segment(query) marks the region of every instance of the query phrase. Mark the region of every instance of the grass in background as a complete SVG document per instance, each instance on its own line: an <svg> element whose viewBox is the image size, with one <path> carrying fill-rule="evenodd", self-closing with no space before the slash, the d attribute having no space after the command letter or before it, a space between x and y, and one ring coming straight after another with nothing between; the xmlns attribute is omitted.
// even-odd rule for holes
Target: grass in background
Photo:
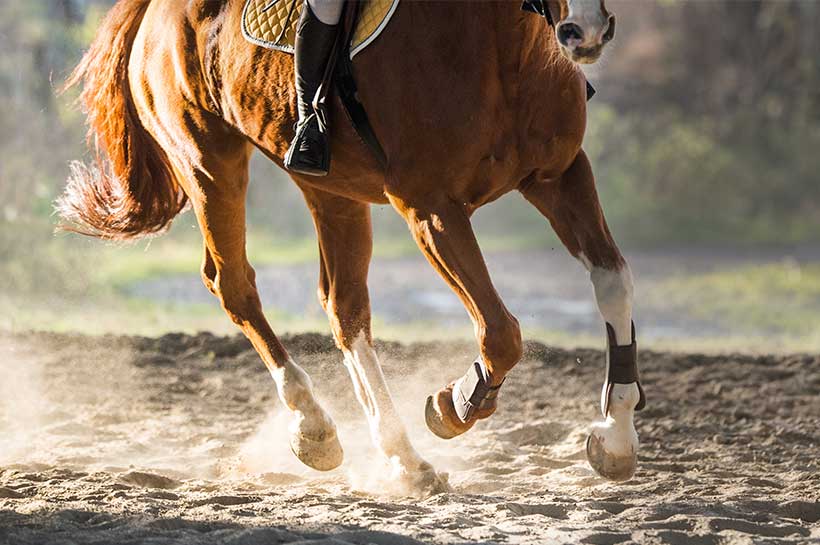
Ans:
<svg viewBox="0 0 820 545"><path fill-rule="evenodd" d="M120 288L148 279L172 275L197 273L200 268L203 252L201 237L197 234L192 236L178 237L164 237L130 246L114 246L95 243L98 247L89 250L98 253L99 265L93 273L95 283L111 285ZM251 233L248 237L249 259L254 266L267 265L293 265L312 261L318 259L317 241L308 239L293 239L277 240L260 233Z"/></svg>
<svg viewBox="0 0 820 545"><path fill-rule="evenodd" d="M642 295L646 300L646 305L662 305L671 310L711 322L728 333L719 338L704 340L703 346L712 350L779 351L820 351L820 264L801 264L792 260L782 262L745 266L696 275L683 275L672 277L661 283L648 287ZM665 346L690 347L689 339L685 341L665 340Z"/></svg>
<svg viewBox="0 0 820 545"><path fill-rule="evenodd" d="M201 258L201 237L185 219L167 236L130 245L109 244L76 236L52 235L50 224L0 229L0 276L5 282L0 288L0 330L19 331L34 329L68 332L158 335L169 331L231 333L236 331L215 299L206 304L185 304L143 299L130 294L135 283L175 275L197 276ZM713 333L701 338L643 338L642 348L716 352L736 351L775 352L820 351L820 265L786 261L739 267L700 274L681 274L653 283L642 282L639 302L641 309L661 308L716 325ZM295 265L319 259L315 237L279 239L259 230L249 235L249 255L255 266ZM422 321L397 325L374 315L374 332L382 339L405 341L440 339L472 339L472 329L466 317L462 327L446 327ZM296 316L268 305L265 311L278 332L330 331L320 310ZM489 228L480 237L485 251L543 249L543 236L502 237ZM408 234L377 233L375 255L382 258L399 258L419 252ZM602 347L602 338L527 328L524 337L563 347L587 346Z"/></svg>

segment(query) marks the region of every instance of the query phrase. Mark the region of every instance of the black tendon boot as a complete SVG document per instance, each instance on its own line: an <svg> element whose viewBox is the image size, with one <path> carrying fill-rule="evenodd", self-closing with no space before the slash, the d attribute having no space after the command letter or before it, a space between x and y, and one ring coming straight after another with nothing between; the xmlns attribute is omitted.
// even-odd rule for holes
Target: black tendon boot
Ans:
<svg viewBox="0 0 820 545"><path fill-rule="evenodd" d="M291 171L314 176L324 176L328 174L330 162L330 150L327 128L318 118L312 104L323 78L326 65L335 41L339 25L326 25L314 15L306 0L297 27L295 42L295 77L298 100L298 122L295 136L285 157L285 167Z"/></svg>

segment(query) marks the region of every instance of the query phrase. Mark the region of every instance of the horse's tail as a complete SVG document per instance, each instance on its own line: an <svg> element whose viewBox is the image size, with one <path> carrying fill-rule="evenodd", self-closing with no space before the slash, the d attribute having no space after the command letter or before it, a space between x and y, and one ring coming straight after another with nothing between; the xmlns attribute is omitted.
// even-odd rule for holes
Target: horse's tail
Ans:
<svg viewBox="0 0 820 545"><path fill-rule="evenodd" d="M73 164L65 192L56 204L58 213L68 223L61 228L101 238L123 240L158 232L166 228L186 204L187 198L178 184L168 157L154 138L147 132L138 115L129 84L128 66L133 44L151 0L119 0L104 20L93 43L65 85L66 89L83 82L83 89L80 98L88 118L88 142L94 146L96 165L89 166L78 162Z"/></svg>

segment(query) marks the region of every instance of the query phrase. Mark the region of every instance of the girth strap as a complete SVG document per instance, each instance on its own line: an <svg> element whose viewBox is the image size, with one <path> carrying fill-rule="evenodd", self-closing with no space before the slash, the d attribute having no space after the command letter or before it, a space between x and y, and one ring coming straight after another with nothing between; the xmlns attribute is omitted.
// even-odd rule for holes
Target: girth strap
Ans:
<svg viewBox="0 0 820 545"><path fill-rule="evenodd" d="M605 416L607 415L610 401L611 390L613 384L626 384L637 383L640 395L639 401L634 410L640 411L646 406L646 398L640 380L637 363L637 349L635 325L632 323L631 333L632 337L630 345L618 346L614 329L610 324L606 323L608 345L607 360L607 375L606 390L603 411Z"/></svg>
<svg viewBox="0 0 820 545"><path fill-rule="evenodd" d="M489 374L483 361L480 356L471 366L463 377L457 380L454 386L453 395L454 408L460 420L465 423L469 421L479 409L489 408L493 406L503 382L497 386L492 386L489 379Z"/></svg>

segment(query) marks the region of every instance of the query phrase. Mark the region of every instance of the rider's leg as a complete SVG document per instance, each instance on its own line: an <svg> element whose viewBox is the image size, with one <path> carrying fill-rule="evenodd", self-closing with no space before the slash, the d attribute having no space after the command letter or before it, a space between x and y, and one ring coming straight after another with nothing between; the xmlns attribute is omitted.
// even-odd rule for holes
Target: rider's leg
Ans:
<svg viewBox="0 0 820 545"><path fill-rule="evenodd" d="M336 37L343 4L343 0L306 0L296 31L294 63L298 108L298 121L295 137L285 158L285 167L292 171L310 175L322 176L329 172L330 156L327 128L320 123L312 104L322 80Z"/></svg>

